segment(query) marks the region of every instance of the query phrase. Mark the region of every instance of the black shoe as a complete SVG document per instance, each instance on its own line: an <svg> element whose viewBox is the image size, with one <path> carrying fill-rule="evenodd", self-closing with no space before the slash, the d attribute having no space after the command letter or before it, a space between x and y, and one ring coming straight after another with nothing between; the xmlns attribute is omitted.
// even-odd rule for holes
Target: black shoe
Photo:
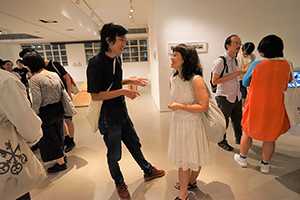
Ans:
<svg viewBox="0 0 300 200"><path fill-rule="evenodd" d="M235 143L238 145L240 145L240 140L236 140Z"/></svg>
<svg viewBox="0 0 300 200"><path fill-rule="evenodd" d="M30 148L32 151L35 151L39 149L38 143L37 143Z"/></svg>
<svg viewBox="0 0 300 200"><path fill-rule="evenodd" d="M232 151L235 149L231 146L230 146L226 140L222 141L217 144L223 149L227 151Z"/></svg>
<svg viewBox="0 0 300 200"><path fill-rule="evenodd" d="M64 146L67 146L69 143L70 139L69 135L68 135L64 137Z"/></svg>
<svg viewBox="0 0 300 200"><path fill-rule="evenodd" d="M65 163L61 165L60 166L57 162L55 165L47 169L47 171L49 174L59 172L67 169L67 167L66 163Z"/></svg>
<svg viewBox="0 0 300 200"><path fill-rule="evenodd" d="M70 140L65 149L65 153L70 152L75 146L75 144L73 140Z"/></svg>

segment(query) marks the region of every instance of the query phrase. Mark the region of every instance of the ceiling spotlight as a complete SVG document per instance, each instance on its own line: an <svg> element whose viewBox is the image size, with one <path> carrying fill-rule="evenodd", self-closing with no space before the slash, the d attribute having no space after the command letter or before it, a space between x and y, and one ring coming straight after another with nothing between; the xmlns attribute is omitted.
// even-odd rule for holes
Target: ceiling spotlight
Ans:
<svg viewBox="0 0 300 200"><path fill-rule="evenodd" d="M80 1L81 0L76 0L75 3L79 5L81 4Z"/></svg>
<svg viewBox="0 0 300 200"><path fill-rule="evenodd" d="M133 19L133 16L131 12L129 15L130 20L132 17Z"/></svg>
<svg viewBox="0 0 300 200"><path fill-rule="evenodd" d="M129 10L131 13L134 12L134 7L132 5L132 0L130 0L130 9Z"/></svg>
<svg viewBox="0 0 300 200"><path fill-rule="evenodd" d="M134 10L133 6L130 6L130 10L128 11L133 12L134 12Z"/></svg>

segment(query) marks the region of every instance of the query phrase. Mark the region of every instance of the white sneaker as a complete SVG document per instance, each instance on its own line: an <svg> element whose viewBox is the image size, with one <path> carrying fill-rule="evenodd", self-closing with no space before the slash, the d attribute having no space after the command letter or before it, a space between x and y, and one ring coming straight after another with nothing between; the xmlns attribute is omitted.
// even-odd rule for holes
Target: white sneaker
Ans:
<svg viewBox="0 0 300 200"><path fill-rule="evenodd" d="M270 165L268 163L267 165L263 164L262 163L260 159L259 164L260 168L260 172L264 174L268 174L269 172Z"/></svg>
<svg viewBox="0 0 300 200"><path fill-rule="evenodd" d="M241 167L246 168L247 167L247 163L246 159L241 158L240 155L241 154L235 154L234 157L234 159Z"/></svg>

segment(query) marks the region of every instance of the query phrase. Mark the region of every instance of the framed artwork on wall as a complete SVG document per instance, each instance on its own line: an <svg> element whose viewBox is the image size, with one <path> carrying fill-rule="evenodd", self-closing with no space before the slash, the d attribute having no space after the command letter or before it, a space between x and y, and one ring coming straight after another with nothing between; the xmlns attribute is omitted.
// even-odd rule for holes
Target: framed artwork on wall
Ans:
<svg viewBox="0 0 300 200"><path fill-rule="evenodd" d="M209 43L205 42L181 42L187 45L191 45L194 46L198 54L199 53L207 53L207 44ZM168 53L171 54L173 53L173 50L176 45L181 44L179 43L169 43L168 46Z"/></svg>

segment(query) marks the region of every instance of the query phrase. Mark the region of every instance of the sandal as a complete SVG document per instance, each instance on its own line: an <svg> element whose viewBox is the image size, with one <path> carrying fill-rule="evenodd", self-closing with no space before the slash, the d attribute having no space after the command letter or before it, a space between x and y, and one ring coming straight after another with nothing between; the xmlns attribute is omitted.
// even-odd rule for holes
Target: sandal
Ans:
<svg viewBox="0 0 300 200"><path fill-rule="evenodd" d="M183 200L178 197L178 196L174 199L177 200ZM188 195L185 200L188 200L188 198L189 200Z"/></svg>
<svg viewBox="0 0 300 200"><path fill-rule="evenodd" d="M227 151L233 151L234 148L227 143L227 141L223 142L224 141L218 143L218 145L223 149Z"/></svg>
<svg viewBox="0 0 300 200"><path fill-rule="evenodd" d="M188 186L188 190L192 189L197 187L197 182L196 182L192 184L189 183ZM179 182L176 182L174 186L176 189L180 190L180 187Z"/></svg>

